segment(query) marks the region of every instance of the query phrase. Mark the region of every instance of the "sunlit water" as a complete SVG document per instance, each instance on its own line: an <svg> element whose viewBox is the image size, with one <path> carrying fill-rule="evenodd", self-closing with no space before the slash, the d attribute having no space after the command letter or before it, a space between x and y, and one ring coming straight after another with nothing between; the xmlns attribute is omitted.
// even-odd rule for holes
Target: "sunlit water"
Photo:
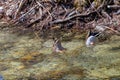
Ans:
<svg viewBox="0 0 120 80"><path fill-rule="evenodd" d="M45 40L45 41L39 38L34 38L29 35L19 35L10 33L6 31L0 31L0 75L2 75L3 76L5 80L110 80L120 80L120 36L112 36L110 40L96 44L92 49L85 46L85 42L84 40L80 40L74 39L71 41L62 42L62 44L67 50L63 53L52 53L52 50L53 42L51 39Z"/></svg>

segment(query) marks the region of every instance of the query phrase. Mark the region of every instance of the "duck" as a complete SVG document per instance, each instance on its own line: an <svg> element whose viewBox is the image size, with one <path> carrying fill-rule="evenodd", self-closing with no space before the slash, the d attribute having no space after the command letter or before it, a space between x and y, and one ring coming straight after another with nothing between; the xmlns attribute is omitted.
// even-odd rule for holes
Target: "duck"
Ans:
<svg viewBox="0 0 120 80"><path fill-rule="evenodd" d="M97 41L97 35L98 37L100 33L98 32L94 32L90 29L88 32L87 36L86 37L86 45L87 47L91 47L95 46L95 45Z"/></svg>
<svg viewBox="0 0 120 80"><path fill-rule="evenodd" d="M54 43L53 44L53 52L62 53L67 49L63 47L61 43L60 39L56 38L53 38Z"/></svg>

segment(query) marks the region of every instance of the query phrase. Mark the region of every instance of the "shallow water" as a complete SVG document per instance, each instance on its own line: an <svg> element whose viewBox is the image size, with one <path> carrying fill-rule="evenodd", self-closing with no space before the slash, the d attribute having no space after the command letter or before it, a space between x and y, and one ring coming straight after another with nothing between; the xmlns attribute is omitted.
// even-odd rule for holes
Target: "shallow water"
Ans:
<svg viewBox="0 0 120 80"><path fill-rule="evenodd" d="M5 80L119 80L120 78L120 36L112 36L110 40L108 41L103 42L99 43L92 49L86 47L85 44L84 40L76 39L73 38L71 41L66 41L62 42L62 44L67 50L63 53L52 53L52 48L53 40L49 39L45 41L42 39L35 38L29 35L21 35L9 33L9 32L5 30L1 30L0 32L0 75L2 75L3 76Z"/></svg>

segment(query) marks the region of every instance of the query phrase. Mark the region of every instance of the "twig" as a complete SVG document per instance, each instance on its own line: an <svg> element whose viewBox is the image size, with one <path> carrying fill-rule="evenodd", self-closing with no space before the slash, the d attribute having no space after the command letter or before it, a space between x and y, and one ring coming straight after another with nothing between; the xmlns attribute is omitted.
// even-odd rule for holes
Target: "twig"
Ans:
<svg viewBox="0 0 120 80"><path fill-rule="evenodd" d="M26 26L26 28L30 27L35 23L42 19L41 16L40 17L36 19L32 22Z"/></svg>
<svg viewBox="0 0 120 80"><path fill-rule="evenodd" d="M108 29L118 34L120 34L120 32L118 32L118 31L113 29L109 27L105 27Z"/></svg>
<svg viewBox="0 0 120 80"><path fill-rule="evenodd" d="M48 11L50 10L48 10L42 5L37 1L35 2L41 7L46 10L51 17L52 20L52 16L50 12Z"/></svg>
<svg viewBox="0 0 120 80"><path fill-rule="evenodd" d="M18 14L25 2L26 1L22 0L21 1L17 10L15 13L14 19L16 19L17 14Z"/></svg>
<svg viewBox="0 0 120 80"><path fill-rule="evenodd" d="M60 19L50 22L50 24L56 24L65 22L77 17L87 17L91 14L95 13L99 13L106 4L105 3L106 0L104 0L100 6L94 11L84 14L77 14L70 17L64 19Z"/></svg>
<svg viewBox="0 0 120 80"><path fill-rule="evenodd" d="M113 14L119 15L120 14L120 10L119 10L115 13Z"/></svg>
<svg viewBox="0 0 120 80"><path fill-rule="evenodd" d="M15 23L27 15L34 9L39 5L36 5L33 7L27 12L17 19L14 23Z"/></svg>
<svg viewBox="0 0 120 80"><path fill-rule="evenodd" d="M109 5L106 7L110 8L115 9L120 9L120 6L118 5Z"/></svg>
<svg viewBox="0 0 120 80"><path fill-rule="evenodd" d="M65 22L77 17L86 17L90 15L91 14L96 13L96 11L93 11L93 12L85 14L77 14L70 17L68 17L64 19L60 19L50 22L50 24L56 24Z"/></svg>
<svg viewBox="0 0 120 80"><path fill-rule="evenodd" d="M110 20L111 20L111 18L107 12L103 11L101 12L103 15L104 16Z"/></svg>
<svg viewBox="0 0 120 80"><path fill-rule="evenodd" d="M41 16L26 26L26 28L30 27L34 24L42 19L42 17L47 13L45 12L43 13L44 15L43 14L41 18ZM50 16L50 17L52 21L52 16L50 12L48 11L50 10L48 10L42 5L37 1L36 2L39 6L40 7L41 7L47 11L47 12ZM47 18L48 18L48 17L47 16Z"/></svg>
<svg viewBox="0 0 120 80"><path fill-rule="evenodd" d="M89 1L91 0L88 0L91 6L91 8L93 8L97 13L100 17L102 17L99 12L94 8L96 7L92 5L94 4ZM102 6L104 4L104 0L103 2ZM94 1L93 0L93 2L94 2Z"/></svg>

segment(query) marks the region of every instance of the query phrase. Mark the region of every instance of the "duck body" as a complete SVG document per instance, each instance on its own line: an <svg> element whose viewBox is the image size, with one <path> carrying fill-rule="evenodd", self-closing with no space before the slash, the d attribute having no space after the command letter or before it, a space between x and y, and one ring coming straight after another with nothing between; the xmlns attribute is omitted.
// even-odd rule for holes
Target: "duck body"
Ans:
<svg viewBox="0 0 120 80"><path fill-rule="evenodd" d="M95 45L96 41L96 37L92 35L88 37L86 41L86 45L87 47L91 47Z"/></svg>
<svg viewBox="0 0 120 80"><path fill-rule="evenodd" d="M86 46L88 47L92 47L96 44L97 40L98 35L99 37L99 32L93 32L90 30L87 35L86 40Z"/></svg>
<svg viewBox="0 0 120 80"><path fill-rule="evenodd" d="M58 52L62 53L65 49L62 45L60 40L59 39L55 41L53 45L53 52Z"/></svg>

